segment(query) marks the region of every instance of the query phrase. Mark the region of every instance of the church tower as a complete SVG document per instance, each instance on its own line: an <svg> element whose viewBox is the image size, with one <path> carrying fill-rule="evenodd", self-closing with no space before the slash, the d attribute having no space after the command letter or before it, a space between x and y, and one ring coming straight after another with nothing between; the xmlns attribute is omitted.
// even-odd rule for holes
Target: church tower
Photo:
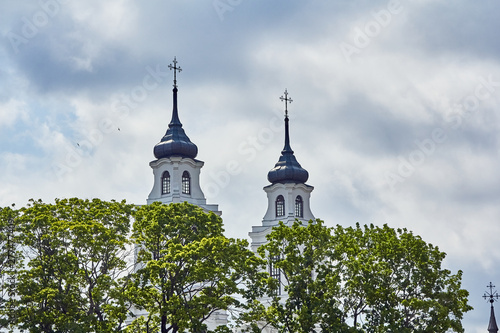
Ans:
<svg viewBox="0 0 500 333"><path fill-rule="evenodd" d="M220 216L221 214L216 204L207 204L205 196L200 187L200 172L205 162L195 159L199 150L186 134L179 119L177 100L178 89L177 85L176 74L182 70L178 65L175 57L173 61L173 67L170 63L169 68L174 71L173 106L172 117L165 135L162 138L160 142L155 145L153 150L156 160L150 162L150 166L153 170L154 178L154 185L147 199L147 205L157 201L165 204L185 202L201 207L207 212L211 211ZM218 326L223 326L227 324L227 313L223 310L218 310L211 314L205 323L210 330L214 330ZM131 310L135 317L148 315L147 311L135 309ZM139 249L136 246L136 256ZM136 266L137 270L141 266ZM130 324L133 318L130 318Z"/></svg>
<svg viewBox="0 0 500 333"><path fill-rule="evenodd" d="M200 172L205 162L195 159L199 150L196 145L192 143L186 134L179 119L177 103L177 95L178 91L176 75L181 70L174 57L173 66L169 64L169 68L174 71L173 100L173 104L172 117L165 134L159 143L154 146L154 155L156 159L150 163L154 176L154 183L153 188L147 199L147 204L157 201L168 204L171 203L187 202L198 206L202 208L206 211L212 211L217 214L221 215L217 205L211 204L206 204L206 199L200 187Z"/></svg>
<svg viewBox="0 0 500 333"><path fill-rule="evenodd" d="M255 253L258 247L266 243L266 235L272 231L272 227L277 226L281 221L290 226L297 219L305 223L310 220L315 218L312 213L310 207L310 195L314 187L304 183L308 180L308 173L298 162L290 145L289 122L287 105L293 101L288 97L288 93L286 89L283 96L279 98L285 102L285 116L284 120L285 130L285 143L279 160L269 172L267 177L270 185L264 187L268 200L268 207L262 222L262 226L253 226L249 235L252 241L251 246Z"/></svg>

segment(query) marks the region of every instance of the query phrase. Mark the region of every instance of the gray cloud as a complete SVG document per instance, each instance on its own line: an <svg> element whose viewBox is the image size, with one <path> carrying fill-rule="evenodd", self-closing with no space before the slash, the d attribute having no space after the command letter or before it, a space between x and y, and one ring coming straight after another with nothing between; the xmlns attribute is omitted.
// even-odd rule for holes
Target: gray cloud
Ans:
<svg viewBox="0 0 500 333"><path fill-rule="evenodd" d="M482 303L480 286L498 278L493 268L500 264L500 252L494 250L498 225L500 135L497 112L500 99L500 88L495 86L472 112L465 112L467 97L473 97L481 78L500 82L497 14L500 4L489 0L479 5L461 1L401 1L402 10L347 61L339 46L343 42L353 43L357 32L377 23L375 14L388 9L389 1L324 1L312 3L295 0L286 3L242 0L220 16L211 0L202 4L176 1L109 1L69 2L15 52L7 36L8 32L22 33L24 17L30 19L43 9L40 4L9 1L3 3L0 18L1 45L0 54L0 161L0 203L24 205L31 196L49 201L66 196L113 198L143 204L154 182L147 162L153 159L152 148L165 132L171 112L171 72L165 68L176 55L183 70L179 77L180 118L188 135L199 146L199 157L206 162L201 174L203 187L211 203L220 203L228 236L245 238L252 225L260 225L267 203L262 187L267 185L266 175L276 162L283 145L283 107L278 98L286 87L294 100L290 107L292 146L300 164L310 172L310 184L316 187L310 199L314 214L330 224L387 223L395 227L407 227L447 252L451 270L464 269L464 287L471 290L471 302L476 308L464 321L467 333L485 330L489 306ZM124 113L123 97L142 87L144 78L158 65L165 69L164 80ZM223 182L220 178L231 160L240 164L241 171ZM446 138L424 149L419 143L432 141L435 129L443 130ZM92 133L97 136L91 147L84 151L75 145L80 140L88 140ZM400 176L401 160L414 162L412 171ZM387 183L387 172L402 178L393 188ZM104 131L100 125L105 118L112 122L112 131ZM53 170L58 164L67 168L62 176Z"/></svg>

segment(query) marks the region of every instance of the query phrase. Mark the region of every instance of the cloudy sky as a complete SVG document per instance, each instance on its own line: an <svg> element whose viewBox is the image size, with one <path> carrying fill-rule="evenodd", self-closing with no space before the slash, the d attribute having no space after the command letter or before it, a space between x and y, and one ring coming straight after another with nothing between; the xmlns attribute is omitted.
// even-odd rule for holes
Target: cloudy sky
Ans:
<svg viewBox="0 0 500 333"><path fill-rule="evenodd" d="M259 225L266 210L266 175L277 161L283 145L283 105L279 99L286 87L293 101L290 107L291 144L297 158L310 175L308 183L315 187L311 199L312 212L329 225L382 224L410 229L448 254L445 265L453 271L464 270L464 287L471 292L470 303L476 308L463 319L467 333L486 331L490 305L481 298L490 280L500 286L500 121L498 114L500 107L500 3L496 1L397 0L275 1L254 0L164 1L113 0L103 1L47 0L33 1L1 0L0 15L0 205L25 205L29 198L40 198L47 202L66 197L121 199L143 205L154 183L149 163L153 159L152 148L162 137L170 120L172 100L172 74L167 67L175 56L183 70L178 76L180 117L186 132L199 149L198 159L205 161L201 182L209 203L220 204L228 236L245 238L253 225Z"/></svg>

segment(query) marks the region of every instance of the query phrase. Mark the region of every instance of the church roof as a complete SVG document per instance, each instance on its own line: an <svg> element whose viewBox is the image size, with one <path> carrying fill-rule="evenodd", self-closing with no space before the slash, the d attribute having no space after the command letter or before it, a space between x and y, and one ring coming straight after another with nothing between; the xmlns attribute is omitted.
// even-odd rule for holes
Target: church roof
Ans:
<svg viewBox="0 0 500 333"><path fill-rule="evenodd" d="M296 159L290 145L289 128L289 123L287 107L287 103L293 101L288 98L288 94L285 89L285 97L280 97L281 100L285 101L285 144L278 162L275 165L268 173L268 180L272 183L305 183L309 176L307 171L303 169Z"/></svg>
<svg viewBox="0 0 500 333"><path fill-rule="evenodd" d="M177 93L178 91L176 81L176 72L181 70L181 68L176 66L177 62L174 57L174 66L169 65L169 69L174 69L173 105L172 118L165 135L163 137L159 143L154 146L154 154L157 159L166 158L175 156L191 158L195 158L197 155L198 149L196 145L192 143L182 127L182 124L179 119L177 105Z"/></svg>

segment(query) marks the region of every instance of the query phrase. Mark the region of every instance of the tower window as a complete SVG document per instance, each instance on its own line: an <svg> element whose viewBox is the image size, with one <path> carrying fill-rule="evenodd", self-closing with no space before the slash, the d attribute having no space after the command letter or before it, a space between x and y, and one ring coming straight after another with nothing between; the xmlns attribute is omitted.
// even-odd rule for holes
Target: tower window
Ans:
<svg viewBox="0 0 500 333"><path fill-rule="evenodd" d="M162 194L169 194L171 190L170 177L170 175L168 171L165 171L162 176L161 181L162 179Z"/></svg>
<svg viewBox="0 0 500 333"><path fill-rule="evenodd" d="M285 214L285 204L284 197L281 195L279 195L276 200L276 217L284 216Z"/></svg>
<svg viewBox="0 0 500 333"><path fill-rule="evenodd" d="M295 217L303 218L303 200L301 196L300 195L296 197L295 204Z"/></svg>
<svg viewBox="0 0 500 333"><path fill-rule="evenodd" d="M276 279L278 283L278 288L275 292L274 296L278 296L281 295L281 274L280 269L276 267L276 262L278 262L280 258L279 256L274 256L270 258L269 259L269 273L270 277Z"/></svg>
<svg viewBox="0 0 500 333"><path fill-rule="evenodd" d="M182 175L182 193L185 194L191 194L190 187L190 176L189 172L185 171L184 171Z"/></svg>

